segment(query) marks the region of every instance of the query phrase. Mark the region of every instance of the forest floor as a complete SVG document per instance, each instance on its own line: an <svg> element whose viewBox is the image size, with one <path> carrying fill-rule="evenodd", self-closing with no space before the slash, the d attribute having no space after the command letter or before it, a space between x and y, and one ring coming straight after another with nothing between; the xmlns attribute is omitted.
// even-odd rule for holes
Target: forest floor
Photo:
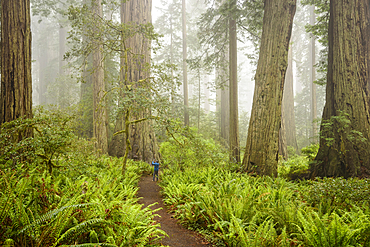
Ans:
<svg viewBox="0 0 370 247"><path fill-rule="evenodd" d="M167 209L164 205L162 201L162 197L160 194L160 188L156 182L152 181L152 176L143 175L139 183L139 187L138 196L140 198L139 203L144 205L144 207L157 202L158 203L150 208L152 209L163 208L155 213L161 216L154 219L161 224L161 229L167 233L169 237L162 238L161 244L166 245L172 247L194 247L213 246L198 234L183 227L179 223L171 214L167 213Z"/></svg>

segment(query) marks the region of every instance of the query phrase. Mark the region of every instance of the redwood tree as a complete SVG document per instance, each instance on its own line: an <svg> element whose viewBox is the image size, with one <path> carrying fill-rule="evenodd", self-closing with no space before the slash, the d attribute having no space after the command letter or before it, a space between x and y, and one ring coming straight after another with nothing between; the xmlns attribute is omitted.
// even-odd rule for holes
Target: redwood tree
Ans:
<svg viewBox="0 0 370 247"><path fill-rule="evenodd" d="M277 176L278 151L279 133L281 123L281 107L285 76L287 65L289 42L291 34L293 19L296 8L296 0L265 0L262 37L261 42L259 58L255 79L255 87L252 110L243 165L246 171L256 173L262 175Z"/></svg>
<svg viewBox="0 0 370 247"><path fill-rule="evenodd" d="M109 154L120 157L125 155L125 150L127 145L131 146L130 152L127 154L128 158L139 159L147 162L157 158L157 148L155 135L151 125L150 114L150 110L142 106L137 102L132 102L132 106L126 106L124 110L125 114L119 114L118 118L116 122L115 133L120 132L125 133L114 136L109 148ZM150 63L150 39L146 36L139 32L137 32L129 37L123 38L123 55L121 55L121 79L125 85L131 87L138 92L143 89L148 89L149 77L150 73L148 66ZM151 23L151 18L152 0L130 0L122 3L121 8L121 22L127 25L138 26ZM129 129L125 130L127 121L131 123ZM122 93L120 97L125 97ZM122 139L123 135L125 139Z"/></svg>
<svg viewBox="0 0 370 247"><path fill-rule="evenodd" d="M93 46L94 44L92 58L93 56L93 72L92 76L93 88L93 107L94 111L93 114L94 124L93 131L93 135L96 140L95 148L104 154L108 152L107 125L107 113L104 102L104 96L105 88L103 60L102 52L103 46L101 41L93 41ZM102 18L102 11L101 0L92 0L92 6L94 14L95 25L98 25L100 16ZM100 30L97 27L96 30Z"/></svg>
<svg viewBox="0 0 370 247"><path fill-rule="evenodd" d="M237 42L236 21L234 17L230 15L229 24L229 105L230 109L229 114L229 140L230 156L230 160L237 163L240 163L239 131L238 106L238 90L237 67ZM230 10L236 9L236 1L232 0L230 3Z"/></svg>
<svg viewBox="0 0 370 247"><path fill-rule="evenodd" d="M368 89L369 77L369 0L337 0L330 2L329 37L329 51L326 96L326 103L324 108L321 127L320 146L316 159L316 163L311 166L311 177L337 176L350 177L355 176L366 177L370 175L370 126L369 93Z"/></svg>
<svg viewBox="0 0 370 247"><path fill-rule="evenodd" d="M1 78L0 123L11 121L20 117L32 118L32 88L31 65L31 40L30 17L30 0L14 0L10 1L1 1ZM32 135L32 131L24 134L27 136Z"/></svg>

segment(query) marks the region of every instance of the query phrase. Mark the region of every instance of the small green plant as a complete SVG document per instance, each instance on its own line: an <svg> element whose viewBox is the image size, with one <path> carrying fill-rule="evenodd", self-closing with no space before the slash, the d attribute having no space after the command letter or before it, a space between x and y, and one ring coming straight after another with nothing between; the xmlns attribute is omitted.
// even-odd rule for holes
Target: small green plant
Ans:
<svg viewBox="0 0 370 247"><path fill-rule="evenodd" d="M306 211L299 210L298 215L299 222L298 227L299 232L296 237L301 240L301 243L305 246L320 247L341 246L345 247L350 246L368 246L369 242L367 233L369 225L368 224L368 216L366 216L360 211L352 213L347 213L342 216L335 213L325 214L321 216L317 213L313 211ZM360 226L358 220L359 218L362 224ZM355 214L358 218L354 217ZM366 219L364 222L364 216Z"/></svg>
<svg viewBox="0 0 370 247"><path fill-rule="evenodd" d="M303 156L307 157L308 161L310 161L310 162L314 160L318 152L319 148L319 144L317 143L313 144L311 144L308 146L301 149L301 152Z"/></svg>
<svg viewBox="0 0 370 247"><path fill-rule="evenodd" d="M370 191L370 182L366 179L351 178L347 179L341 178L327 178L319 179L318 177L316 181L310 181L306 182L311 186L307 187L306 186L307 192L303 194L305 196L305 200L311 205L320 209L324 213L329 213L334 210L339 209L345 210L349 210L355 206L363 208L369 207L370 203L369 193Z"/></svg>
<svg viewBox="0 0 370 247"><path fill-rule="evenodd" d="M345 142L349 142L355 145L359 145L369 140L366 139L361 132L351 129L351 121L349 117L349 114L343 111L338 111L338 115L333 116L329 119L325 121L323 119L321 126L321 130L320 135L325 141L325 145L329 146L333 146L336 138L339 138L341 144L337 147L336 147L340 153L344 155L346 152L344 145Z"/></svg>
<svg viewBox="0 0 370 247"><path fill-rule="evenodd" d="M203 139L202 136L196 133L196 130L192 129L188 129L183 135L178 134L174 134L167 142L162 143L160 149L162 160L163 167L172 166L176 166L179 170L189 166L194 167L205 167L210 164L214 164L216 166L223 167L227 168L229 166L228 157L228 153L224 151L220 145L216 144L214 140L210 139Z"/></svg>
<svg viewBox="0 0 370 247"><path fill-rule="evenodd" d="M67 157L69 152L74 148L74 142L78 138L73 134L72 123L73 115L69 115L67 112L59 111L47 111L40 107L35 110L33 119L27 119L19 118L13 121L4 123L0 126L0 168L13 168L24 165L26 162L28 168L36 167L46 169L51 173L53 169L59 167L58 163L60 158ZM28 129L33 129L33 137L26 138L19 141L17 137Z"/></svg>
<svg viewBox="0 0 370 247"><path fill-rule="evenodd" d="M308 174L309 163L309 159L304 156L300 156L296 155L292 157L285 161L280 162L278 166L278 176L290 180L298 180L307 178Z"/></svg>
<svg viewBox="0 0 370 247"><path fill-rule="evenodd" d="M73 133L73 117L67 117L60 112L48 113L39 111L34 119L20 120L4 124L0 128L0 137L6 137L14 133L19 133L28 128L34 129L34 136L18 142L0 140L3 145L0 150L0 246L103 246L155 246L159 239L166 235L154 220L155 212L148 207L144 209L137 202L138 181L142 172L148 171L149 165L145 163L128 160L127 168L125 174L121 174L122 159L104 156L98 156L93 152L91 143L85 140L78 139Z"/></svg>

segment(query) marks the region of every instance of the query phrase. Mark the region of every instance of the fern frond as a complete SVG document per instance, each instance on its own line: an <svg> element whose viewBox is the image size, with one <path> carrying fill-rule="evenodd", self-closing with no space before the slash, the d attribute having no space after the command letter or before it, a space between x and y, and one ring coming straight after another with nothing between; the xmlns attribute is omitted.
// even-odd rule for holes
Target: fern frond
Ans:
<svg viewBox="0 0 370 247"><path fill-rule="evenodd" d="M36 220L19 231L19 233L22 233L30 229L31 228L33 229L35 226L40 225L45 222L51 220L55 220L55 217L59 214L67 209L75 208L79 208L91 205L94 205L94 203L86 203L82 204L79 204L63 206L63 207L52 210L41 216Z"/></svg>
<svg viewBox="0 0 370 247"><path fill-rule="evenodd" d="M83 244L64 245L61 245L61 247L95 247L99 246L108 247L118 247L118 246L114 244L102 243L85 243Z"/></svg>
<svg viewBox="0 0 370 247"><path fill-rule="evenodd" d="M109 222L103 219L92 219L85 221L67 230L64 234L60 236L53 246L55 246L59 243L65 239L74 235L74 234L78 234L82 232L82 231L86 231L89 230L90 226L94 225L99 223L110 224Z"/></svg>

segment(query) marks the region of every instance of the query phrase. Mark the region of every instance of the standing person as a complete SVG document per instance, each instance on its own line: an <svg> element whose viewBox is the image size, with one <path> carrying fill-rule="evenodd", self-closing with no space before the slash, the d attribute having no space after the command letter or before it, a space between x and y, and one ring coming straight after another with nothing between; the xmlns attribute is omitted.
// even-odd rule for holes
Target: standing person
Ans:
<svg viewBox="0 0 370 247"><path fill-rule="evenodd" d="M152 165L154 166L153 179L154 182L155 180L155 176L156 178L158 182L158 180L159 174L158 176L159 168L159 161L152 161Z"/></svg>

